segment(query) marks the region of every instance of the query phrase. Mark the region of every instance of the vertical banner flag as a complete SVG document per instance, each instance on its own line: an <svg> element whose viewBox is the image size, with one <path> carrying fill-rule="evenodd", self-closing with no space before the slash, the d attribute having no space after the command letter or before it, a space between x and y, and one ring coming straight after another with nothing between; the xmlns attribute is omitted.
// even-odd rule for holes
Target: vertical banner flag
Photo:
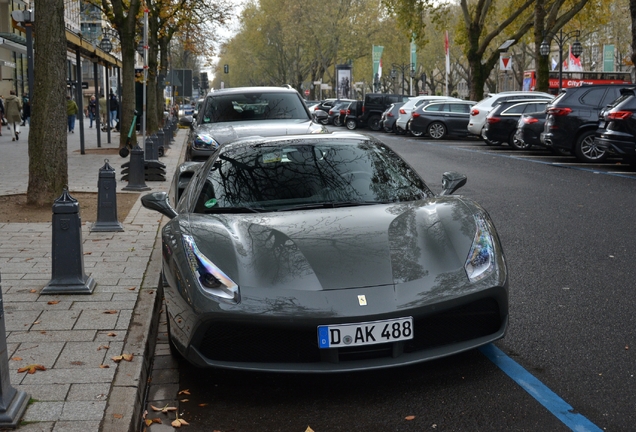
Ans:
<svg viewBox="0 0 636 432"><path fill-rule="evenodd" d="M583 69L580 57L575 57L572 52L572 48L570 45L569 48L568 71L582 71Z"/></svg>
<svg viewBox="0 0 636 432"><path fill-rule="evenodd" d="M383 46L377 46L373 45L372 49L373 71L373 78L374 83L376 75L379 81L382 75L382 71L381 60L383 50Z"/></svg>
<svg viewBox="0 0 636 432"><path fill-rule="evenodd" d="M445 49L446 71L446 89L445 93L447 97L448 95L448 85L450 69L450 61L449 48L449 44L448 31L445 31Z"/></svg>
<svg viewBox="0 0 636 432"><path fill-rule="evenodd" d="M615 48L613 44L608 45L603 45L603 72L614 72L614 62Z"/></svg>

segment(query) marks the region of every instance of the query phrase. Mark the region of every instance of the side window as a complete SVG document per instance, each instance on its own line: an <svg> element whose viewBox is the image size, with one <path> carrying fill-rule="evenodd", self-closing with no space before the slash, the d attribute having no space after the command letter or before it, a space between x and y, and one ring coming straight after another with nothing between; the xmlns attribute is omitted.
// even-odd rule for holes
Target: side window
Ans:
<svg viewBox="0 0 636 432"><path fill-rule="evenodd" d="M517 104L519 105L514 105L511 107L505 110L502 114L508 115L512 115L519 114L523 113L526 106L525 104Z"/></svg>
<svg viewBox="0 0 636 432"><path fill-rule="evenodd" d="M366 103L370 105L375 105L382 104L382 95L369 95L368 94Z"/></svg>
<svg viewBox="0 0 636 432"><path fill-rule="evenodd" d="M454 113L469 113L470 109L469 105L465 104L450 104L450 111Z"/></svg>
<svg viewBox="0 0 636 432"><path fill-rule="evenodd" d="M395 96L391 95L386 97L386 102L387 104L391 104L394 103L399 102L399 96Z"/></svg>
<svg viewBox="0 0 636 432"><path fill-rule="evenodd" d="M444 110L442 109L444 104L432 104L426 107L425 106L425 111L430 112L438 112Z"/></svg>
<svg viewBox="0 0 636 432"><path fill-rule="evenodd" d="M620 90L619 88L613 87L609 87L606 94L605 95L601 104L600 107L604 107L610 104L616 100L617 99L621 97Z"/></svg>
<svg viewBox="0 0 636 432"><path fill-rule="evenodd" d="M606 88L593 88L584 93L579 99L582 104L593 107L597 107L601 106L601 102L606 91Z"/></svg>

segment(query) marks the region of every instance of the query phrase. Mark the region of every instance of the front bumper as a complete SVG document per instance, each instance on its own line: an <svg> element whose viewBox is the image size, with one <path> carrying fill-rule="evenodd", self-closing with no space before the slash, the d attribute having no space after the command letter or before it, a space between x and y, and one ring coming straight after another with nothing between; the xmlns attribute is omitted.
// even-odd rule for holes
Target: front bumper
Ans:
<svg viewBox="0 0 636 432"><path fill-rule="evenodd" d="M291 317L277 316L216 313L207 314L187 320L192 331L188 347L177 345L189 361L200 367L216 367L232 369L283 372L304 372L321 373L376 369L412 364L439 358L469 350L502 338L505 334L508 324L508 290L506 285L493 287L464 296L414 308L405 308L372 315L355 314L337 317L303 316ZM414 340L353 347L326 349L318 348L317 326L361 322L402 317L412 316L414 324ZM167 307L171 328L183 327L184 322L177 323L185 315L173 313L180 308L169 300ZM351 290L365 292L368 298L375 298L374 289ZM343 293L334 292L324 297L336 301ZM356 294L348 291L346 295Z"/></svg>

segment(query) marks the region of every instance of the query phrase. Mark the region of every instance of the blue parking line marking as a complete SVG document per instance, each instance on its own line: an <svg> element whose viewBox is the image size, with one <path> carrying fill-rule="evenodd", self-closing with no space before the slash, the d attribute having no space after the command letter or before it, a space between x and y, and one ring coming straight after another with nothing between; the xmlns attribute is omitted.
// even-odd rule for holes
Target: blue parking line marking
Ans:
<svg viewBox="0 0 636 432"><path fill-rule="evenodd" d="M600 428L591 422L581 414L575 413L573 407L571 406L520 365L491 343L479 348L480 352L483 354L511 378L521 387L532 396L570 429L577 432L589 432L596 431L603 432Z"/></svg>

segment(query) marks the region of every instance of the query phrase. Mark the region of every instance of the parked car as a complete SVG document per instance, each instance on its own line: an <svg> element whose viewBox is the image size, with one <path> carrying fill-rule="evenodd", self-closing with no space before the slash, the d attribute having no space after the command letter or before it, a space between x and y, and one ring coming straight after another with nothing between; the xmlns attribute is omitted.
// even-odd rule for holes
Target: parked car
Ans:
<svg viewBox="0 0 636 432"><path fill-rule="evenodd" d="M506 91L508 92L493 93L489 93L485 98L480 101L472 108L470 118L468 125L468 130L470 134L483 138L482 131L486 121L486 117L494 105L500 101L506 101L516 99L543 98L553 100L554 96L548 93L531 91L533 92L523 91ZM486 143L494 145L499 144L486 141Z"/></svg>
<svg viewBox="0 0 636 432"><path fill-rule="evenodd" d="M515 133L515 140L513 146L522 150L529 149L534 146L539 146L544 147L544 144L540 141L540 136L543 131L545 120L547 115L545 111L528 114L523 114L519 120L517 125L517 129Z"/></svg>
<svg viewBox="0 0 636 432"><path fill-rule="evenodd" d="M363 112L363 107L364 101L355 101L350 103L346 110L346 114L344 123L348 130L353 130L360 126L365 124L362 120Z"/></svg>
<svg viewBox="0 0 636 432"><path fill-rule="evenodd" d="M413 136L419 137L425 134L434 139L441 139L447 136L464 136L468 135L467 126L472 106L477 102L471 101L436 101L422 104L413 111L411 115L411 119L407 125L407 128Z"/></svg>
<svg viewBox="0 0 636 432"><path fill-rule="evenodd" d="M367 93L365 96L362 108L359 116L357 120L357 126L360 127L368 126L370 130L377 131L381 130L382 126L380 122L383 113L391 104L395 103L406 102L410 97L397 94L371 93Z"/></svg>
<svg viewBox="0 0 636 432"><path fill-rule="evenodd" d="M349 132L288 137L246 138L222 146L208 161L200 165L175 208L164 191L143 195L141 204L170 218L162 230L162 274L170 349L198 366L261 371L321 373L379 369L417 363L449 356L496 341L505 335L509 319L507 266L497 232L486 210L467 196L452 196L453 192L466 183L466 176L450 172L443 174L441 193L434 193L412 167L386 145L372 137Z"/></svg>
<svg viewBox="0 0 636 432"><path fill-rule="evenodd" d="M595 145L600 149L612 155L620 157L626 162L633 166L636 165L636 87L620 89L621 96L611 104L608 108L603 110L599 122L598 128L595 134Z"/></svg>
<svg viewBox="0 0 636 432"><path fill-rule="evenodd" d="M599 114L603 108L620 97L621 89L632 87L632 84L595 84L563 89L561 93L556 97L548 107L546 120L541 138L545 145L554 149L559 152L573 153L581 162L600 162L606 159L608 153L596 145L594 138L599 122Z"/></svg>
<svg viewBox="0 0 636 432"><path fill-rule="evenodd" d="M352 101L353 100L347 99L342 99L335 102L332 107L328 111L327 124L332 124L335 126L343 126L342 122L344 119L343 115L345 114L345 110Z"/></svg>
<svg viewBox="0 0 636 432"><path fill-rule="evenodd" d="M395 124L398 116L399 116L399 110L405 102L398 102L390 105L383 113L381 119L381 128L386 132L396 132L396 128Z"/></svg>
<svg viewBox="0 0 636 432"><path fill-rule="evenodd" d="M179 106L178 116L181 118L187 116L194 116L194 107L190 104L183 104Z"/></svg>
<svg viewBox="0 0 636 432"><path fill-rule="evenodd" d="M314 122L299 93L295 90L282 87L239 87L212 91L206 96L202 111L196 119L185 116L179 122L190 128L186 148L186 160L205 160L221 145L241 137L257 135L261 136L305 134L327 132L325 127Z"/></svg>
<svg viewBox="0 0 636 432"><path fill-rule="evenodd" d="M482 135L484 139L493 143L506 143L513 148L520 149L515 142L515 135L520 117L525 113L532 113L545 111L547 105L550 101L546 99L517 99L519 100L500 101L494 106L487 116L485 125L482 131Z"/></svg>
<svg viewBox="0 0 636 432"><path fill-rule="evenodd" d="M425 95L410 98L399 110L399 115L396 121L396 133L401 134L408 132L408 127L407 125L411 117L412 110L425 103L428 102L443 100L454 100L458 101L462 100L453 97L439 96L429 96Z"/></svg>
<svg viewBox="0 0 636 432"><path fill-rule="evenodd" d="M314 106L312 114L316 121L324 125L328 125L327 124L328 111L333 107L333 104L338 100L334 98L329 98L331 99L326 99L318 104L318 106ZM323 113L318 112L322 111Z"/></svg>

